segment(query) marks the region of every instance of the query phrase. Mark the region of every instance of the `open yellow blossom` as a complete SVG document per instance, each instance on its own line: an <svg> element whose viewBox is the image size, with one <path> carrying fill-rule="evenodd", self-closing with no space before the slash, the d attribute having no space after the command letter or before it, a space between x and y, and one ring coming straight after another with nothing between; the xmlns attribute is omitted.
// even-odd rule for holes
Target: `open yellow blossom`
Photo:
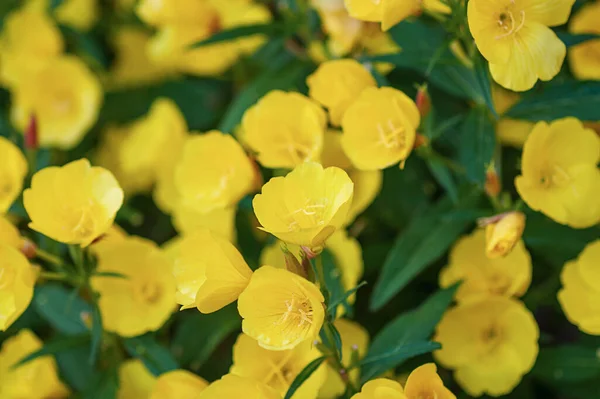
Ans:
<svg viewBox="0 0 600 399"><path fill-rule="evenodd" d="M403 388L399 382L383 378L379 378L366 382L359 393L353 395L351 399L406 399Z"/></svg>
<svg viewBox="0 0 600 399"><path fill-rule="evenodd" d="M191 208L181 205L174 209L172 221L176 230L181 234L189 234L202 229L207 229L212 232L219 235L232 243L236 243L236 229L235 225L236 209L235 207L216 209L208 213L200 213Z"/></svg>
<svg viewBox="0 0 600 399"><path fill-rule="evenodd" d="M444 386L443 382L437 373L437 366L433 363L427 363L417 368L410 373L405 384L404 391L406 399L420 399L424 398L447 399L456 399L456 397L449 389Z"/></svg>
<svg viewBox="0 0 600 399"><path fill-rule="evenodd" d="M345 221L352 201L353 183L345 172L341 169L334 167L324 169L320 164L308 162L299 166L286 176L273 178L262 187L262 193L255 196L253 202L254 210L263 230L272 234L283 241L317 250L323 247L325 242Z"/></svg>
<svg viewBox="0 0 600 399"><path fill-rule="evenodd" d="M14 368L12 367L25 357L41 349L43 345L42 341L32 332L27 329L22 329L15 335L7 339L2 345L0 352L0 397L4 399L19 399L23 398L34 399L41 399L54 398L58 399L70 397L69 390L59 379L57 366L54 358L48 355L39 357L22 366Z"/></svg>
<svg viewBox="0 0 600 399"><path fill-rule="evenodd" d="M324 298L316 285L301 277L289 271L268 266L263 266L253 273L249 284L239 297L238 308L240 315L243 319L242 326L244 333L257 340L261 347L272 350L284 350L291 349L305 341L313 341L318 335L324 320Z"/></svg>
<svg viewBox="0 0 600 399"><path fill-rule="evenodd" d="M70 26L76 29L86 31L92 28L98 19L99 11L99 7L98 0L64 0L52 11L57 20L65 25ZM42 12L50 12L51 0L28 0L27 6Z"/></svg>
<svg viewBox="0 0 600 399"><path fill-rule="evenodd" d="M349 107L342 121L343 134L342 139L342 144L344 151L357 169L366 170L376 170L386 168L401 161L401 168L412 150L416 136L416 130L421 122L419 112L413 100L400 91L390 87L382 88L366 88Z"/></svg>
<svg viewBox="0 0 600 399"><path fill-rule="evenodd" d="M115 332L122 336L127 337L137 336L149 331L157 330L169 318L176 304L175 299L176 284L172 272L172 264L168 259L153 242L137 237L131 237L97 248L98 264L98 272L120 273L124 277L104 276L97 276L92 279L92 286L100 295L99 306L102 317L103 325L107 331Z"/></svg>
<svg viewBox="0 0 600 399"><path fill-rule="evenodd" d="M561 274L562 288L558 294L558 299L569 321L578 326L580 330L588 334L595 335L600 335L600 282L598 265L600 261L600 240L596 240L586 246L584 250L577 259L566 263Z"/></svg>
<svg viewBox="0 0 600 399"><path fill-rule="evenodd" d="M203 313L211 313L235 301L248 284L252 273L239 251L227 240L207 230L199 230L180 239L174 261L174 273L177 285L176 299L183 309L196 307Z"/></svg>
<svg viewBox="0 0 600 399"><path fill-rule="evenodd" d="M250 378L246 378L231 374L227 374L220 379L212 383L205 389L201 392L197 399L216 399L233 398L256 399L281 399L281 396L275 390L260 382Z"/></svg>
<svg viewBox="0 0 600 399"><path fill-rule="evenodd" d="M531 282L532 270L532 265L530 256L522 241L518 241L513 251L506 256L490 259L486 254L485 244L486 240L484 230L477 230L470 235L463 237L455 244L450 253L448 266L440 272L440 286L446 288L460 281L463 281L456 294L457 301L462 302L478 296L521 296L526 292Z"/></svg>
<svg viewBox="0 0 600 399"><path fill-rule="evenodd" d="M525 216L522 212L512 211L490 218L495 220L491 221L485 226L486 238L486 255L491 259L505 256L511 252L516 244L520 241L525 227Z"/></svg>
<svg viewBox="0 0 600 399"><path fill-rule="evenodd" d="M361 21L350 16L344 4L344 0L312 0L312 3L319 15L322 23L323 30L328 34L329 38L327 42L327 46L330 53L335 56L342 56L347 54L358 44L362 37L364 23Z"/></svg>
<svg viewBox="0 0 600 399"><path fill-rule="evenodd" d="M176 24L185 24L189 25L194 24L201 25L211 23L214 19L218 17L216 13L217 11L208 0L142 0L138 2L136 9L137 15L146 23L153 26L160 26Z"/></svg>
<svg viewBox="0 0 600 399"><path fill-rule="evenodd" d="M160 375L156 381L149 399L189 398L197 398L200 393L208 386L208 382L202 378L186 370L175 370Z"/></svg>
<svg viewBox="0 0 600 399"><path fill-rule="evenodd" d="M423 8L439 13L450 13L450 8L440 0L345 0L346 6L351 16L361 20L376 22L382 22L382 29L387 30L408 17L419 14Z"/></svg>
<svg viewBox="0 0 600 399"><path fill-rule="evenodd" d="M584 42L569 49L569 58L571 70L575 77L582 80L600 80L600 58L596 55L600 53L600 39L597 39ZM598 22L600 19L600 2L591 2L583 5L579 11L571 18L569 25L569 32L575 34L600 34L600 26Z"/></svg>
<svg viewBox="0 0 600 399"><path fill-rule="evenodd" d="M516 189L521 197L532 209L540 211L559 223L568 225L575 228L584 228L592 226L600 222L600 170L597 166L600 159L600 137L591 129L584 128L581 122L574 118L566 118L549 123L538 122L528 138L523 150L522 167L522 175L515 179Z"/></svg>
<svg viewBox="0 0 600 399"><path fill-rule="evenodd" d="M298 93L275 90L270 92L255 105L247 110L243 118L242 124L245 144L256 153L258 162L268 168L292 168L310 160L318 160L323 144L323 136L326 128L327 120L326 114L322 108L312 100Z"/></svg>
<svg viewBox="0 0 600 399"><path fill-rule="evenodd" d="M22 240L20 234L18 230L8 219L1 215L0 216L0 244L6 244L16 249L20 249L22 245Z"/></svg>
<svg viewBox="0 0 600 399"><path fill-rule="evenodd" d="M283 396L287 391L298 374L312 361L322 355L311 342L303 342L292 349L281 351L268 350L260 346L256 340L243 333L238 336L233 348L233 364L230 370L231 374L249 378L263 383L272 388ZM292 397L294 399L314 399L323 383L326 375L325 367L321 366L304 382Z"/></svg>
<svg viewBox="0 0 600 399"><path fill-rule="evenodd" d="M14 124L23 132L28 125L33 115L37 120L39 144L42 147L57 147L61 149L69 149L77 145L96 121L103 98L103 93L99 80L85 64L77 57L67 55L47 62L45 66L15 87L13 93L13 102L11 110L11 116Z"/></svg>
<svg viewBox="0 0 600 399"><path fill-rule="evenodd" d="M0 214L5 213L21 193L23 186L23 181L27 173L28 167L27 161L19 148L6 138L0 136L0 154L3 154L0 158Z"/></svg>
<svg viewBox="0 0 600 399"><path fill-rule="evenodd" d="M26 309L32 300L35 277L33 269L26 257L16 248L10 245L10 243L0 242L0 331L5 331Z"/></svg>
<svg viewBox="0 0 600 399"><path fill-rule="evenodd" d="M47 62L57 57L63 52L64 44L60 31L49 15L44 12L23 7L7 16L3 24L2 34L0 36L0 46L3 50L0 54L0 82L5 85L14 86L28 79L38 71L44 68Z"/></svg>
<svg viewBox="0 0 600 399"><path fill-rule="evenodd" d="M145 366L142 361L135 359L129 359L121 364L118 371L119 379L119 388L117 392L117 399L149 399L155 385L156 379Z"/></svg>
<svg viewBox="0 0 600 399"><path fill-rule="evenodd" d="M500 117L496 125L496 132L498 139L503 145L510 146L517 148L522 148L534 126L535 123L525 120L520 120L509 118L504 115L512 106L519 102L520 97L517 93L507 90L496 84L492 85L492 96L495 109Z"/></svg>
<svg viewBox="0 0 600 399"><path fill-rule="evenodd" d="M496 296L466 301L447 311L438 326L434 340L441 344L443 348L433 353L436 360L445 367L454 370L454 377L464 390L471 396L480 396L485 393L492 396L501 396L509 393L517 386L523 375L530 371L535 362L538 352L539 329L533 316L521 302L510 298Z"/></svg>
<svg viewBox="0 0 600 399"><path fill-rule="evenodd" d="M533 87L538 79L548 81L558 74L566 55L566 46L549 27L561 25L566 23L575 0L525 0L517 2L513 0L470 0L468 4L468 23L478 49L489 62L490 71L494 80L504 87L516 91L525 91Z"/></svg>
<svg viewBox="0 0 600 399"><path fill-rule="evenodd" d="M320 65L318 69L311 75L307 79L307 83L310 97L317 101L329 110L330 120L333 125L339 126L346 111L350 105L363 90L369 87L376 87L377 85L375 80L367 69L357 61L350 59L335 60L328 61Z"/></svg>
<svg viewBox="0 0 600 399"><path fill-rule="evenodd" d="M181 196L182 205L192 208L201 213L206 213L221 208L231 207L253 190L257 171L240 144L232 136L216 131L212 131L205 134L191 137L185 142L181 156L175 170L175 185Z"/></svg>
<svg viewBox="0 0 600 399"><path fill-rule="evenodd" d="M358 359L362 359L366 354L369 343L369 333L359 324L347 319L336 319L334 324L340 334L342 345L342 364L345 368L350 366L353 358L353 352L356 351L358 355ZM346 384L343 380L338 370L330 363L327 368L327 376L318 396L319 399L337 399L346 391ZM358 384L360 375L360 371L357 367L349 371L349 378L354 384Z"/></svg>
<svg viewBox="0 0 600 399"><path fill-rule="evenodd" d="M24 192L24 206L31 219L30 228L40 232L57 241L69 244L78 244L84 247L88 245L95 239L107 231L111 226L115 217L123 202L123 192L113 175L105 169L97 167L92 167L87 159L81 159L70 163L62 167L48 167L38 172L33 176L31 187Z"/></svg>

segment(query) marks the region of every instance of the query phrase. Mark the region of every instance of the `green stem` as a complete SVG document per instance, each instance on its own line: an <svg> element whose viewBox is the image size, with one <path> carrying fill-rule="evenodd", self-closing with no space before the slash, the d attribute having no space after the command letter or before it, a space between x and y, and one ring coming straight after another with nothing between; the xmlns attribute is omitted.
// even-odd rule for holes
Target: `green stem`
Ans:
<svg viewBox="0 0 600 399"><path fill-rule="evenodd" d="M64 265L65 264L61 261L63 260L57 256L43 250L39 248L36 248L35 251L36 257L44 261L56 266L63 267Z"/></svg>
<svg viewBox="0 0 600 399"><path fill-rule="evenodd" d="M80 246L76 245L69 245L69 252L73 261L77 273L79 278L83 279L86 275L83 262L84 262L83 250Z"/></svg>
<svg viewBox="0 0 600 399"><path fill-rule="evenodd" d="M322 257L320 254L318 257L317 255L315 262L316 262L315 266L317 273L317 275L319 282L322 286L325 286L325 280L323 264Z"/></svg>

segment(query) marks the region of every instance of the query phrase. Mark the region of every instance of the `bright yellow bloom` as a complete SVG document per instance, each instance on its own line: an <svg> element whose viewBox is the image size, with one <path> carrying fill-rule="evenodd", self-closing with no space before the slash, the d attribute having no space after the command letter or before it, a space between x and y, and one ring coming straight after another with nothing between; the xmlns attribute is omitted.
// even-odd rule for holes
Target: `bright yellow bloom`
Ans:
<svg viewBox="0 0 600 399"><path fill-rule="evenodd" d="M256 340L243 333L238 336L233 348L233 364L229 373L255 380L265 384L273 389L283 396L298 374L312 361L322 355L311 342L304 342L289 350L278 351L268 350L260 346ZM315 399L318 392L324 381L326 373L325 367L321 366L301 385L292 398L297 399Z"/></svg>
<svg viewBox="0 0 600 399"><path fill-rule="evenodd" d="M123 202L123 192L113 175L107 170L97 167L92 167L87 159L81 159L70 163L62 167L48 167L38 172L33 176L31 188L24 191L24 205L32 221L29 226L34 230L38 231L57 241L69 244L78 244L85 247L111 227L116 214Z"/></svg>
<svg viewBox="0 0 600 399"><path fill-rule="evenodd" d="M313 5L319 14L324 32L328 34L329 38L327 45L329 51L332 55L340 57L347 54L358 44L362 37L364 23L361 21L350 16L344 5L344 0L312 0Z"/></svg>
<svg viewBox="0 0 600 399"><path fill-rule="evenodd" d="M330 120L334 126L339 126L346 111L351 104L355 99L365 88L377 86L376 82L369 71L362 65L358 62L352 59L339 59L325 62L311 75L307 79L307 83L310 97L321 104L329 110Z"/></svg>
<svg viewBox="0 0 600 399"><path fill-rule="evenodd" d="M172 274L172 264L168 259L153 242L137 237L132 237L97 248L98 272L111 272L121 274L125 277L101 276L92 278L92 287L100 294L99 305L104 327L108 331L115 332L124 337L132 337L160 328L169 317L175 307L175 293L176 287L175 280Z"/></svg>
<svg viewBox="0 0 600 399"><path fill-rule="evenodd" d="M230 242L207 230L200 230L183 237L179 240L175 255L173 272L175 276L177 287L176 299L183 309L196 307L203 313L211 313L235 301L248 284L253 273L239 252Z"/></svg>
<svg viewBox="0 0 600 399"><path fill-rule="evenodd" d="M205 389L201 392L197 399L218 399L233 398L256 399L281 399L281 396L275 390L260 382L250 378L246 378L231 374L227 374L220 379L212 383Z"/></svg>
<svg viewBox="0 0 600 399"><path fill-rule="evenodd" d="M567 22L574 0L525 0L518 2L511 0L470 0L468 4L468 23L478 49L489 62L491 75L495 81L504 87L516 91L525 91L533 87L538 79L548 81L558 74L566 55L566 48L564 44L549 27L561 25Z"/></svg>
<svg viewBox="0 0 600 399"><path fill-rule="evenodd" d="M239 315L243 318L242 331L257 340L261 347L272 350L284 350L291 349L305 341L312 342L318 335L324 319L324 298L316 285L301 277L289 271L268 266L263 266L253 273L249 284L239 297L238 302Z"/></svg>
<svg viewBox="0 0 600 399"><path fill-rule="evenodd" d="M513 251L506 256L493 259L487 258L485 249L486 239L484 230L476 230L473 234L463 237L455 244L450 253L448 266L441 271L439 278L441 287L446 288L462 280L455 299L460 302L469 300L473 297L482 296L522 296L527 290L531 282L532 270L532 265L530 256L522 241L518 241Z"/></svg>
<svg viewBox="0 0 600 399"><path fill-rule="evenodd" d="M267 231L283 241L307 247L318 251L333 233L344 224L352 201L353 189L353 183L345 172L341 169L334 167L324 169L320 164L308 162L299 166L286 176L273 178L263 186L262 193L255 196L253 202L255 214L262 226L262 230Z"/></svg>
<svg viewBox="0 0 600 399"><path fill-rule="evenodd" d="M28 167L27 161L20 149L6 138L0 136L0 154L3 154L0 158L0 214L5 213L17 198L21 192L23 187L23 181L27 173Z"/></svg>
<svg viewBox="0 0 600 399"><path fill-rule="evenodd" d="M149 399L156 382L156 378L152 375L141 361L137 359L129 359L121 364L118 371L119 377L119 388L117 392L117 399Z"/></svg>
<svg viewBox="0 0 600 399"><path fill-rule="evenodd" d="M496 216L497 220L487 224L485 228L486 234L486 255L490 258L496 258L505 256L511 252L516 244L520 241L525 227L525 215L521 212L514 211Z"/></svg>
<svg viewBox="0 0 600 399"><path fill-rule="evenodd" d="M208 213L200 213L190 208L183 206L179 206L174 209L172 221L176 230L181 234L189 234L202 229L206 229L222 237L231 243L235 243L236 239L236 229L235 225L236 215L236 208L234 207L220 209L216 209Z"/></svg>
<svg viewBox="0 0 600 399"><path fill-rule="evenodd" d="M593 130L584 128L581 122L574 118L566 118L549 123L538 122L528 138L523 150L522 167L522 175L515 179L516 190L529 207L545 214L559 223L568 225L575 228L583 228L592 226L600 222L600 171L597 166L600 159L600 138Z"/></svg>
<svg viewBox="0 0 600 399"><path fill-rule="evenodd" d="M358 354L358 359L362 359L366 354L369 343L369 336L367 331L359 324L350 320L344 319L336 319L334 324L340 334L342 342L342 363L344 367L349 367L352 361L353 352L356 350ZM318 395L318 399L335 399L343 395L346 389L346 384L334 366L330 364L327 368L327 374L326 379ZM349 372L349 378L354 384L358 384L360 373L359 368L355 368Z"/></svg>
<svg viewBox="0 0 600 399"><path fill-rule="evenodd" d="M323 137L327 123L326 113L317 103L299 93L274 90L267 94L255 105L247 110L242 120L243 136L246 145L257 153L257 159L265 168L292 168L310 160L318 160L323 144Z"/></svg>
<svg viewBox="0 0 600 399"><path fill-rule="evenodd" d="M578 326L580 330L588 334L595 335L600 335L600 282L598 265L600 261L600 240L596 240L586 246L584 250L577 259L566 263L561 274L562 288L558 294L558 299L569 321Z"/></svg>
<svg viewBox="0 0 600 399"><path fill-rule="evenodd" d="M443 382L437 373L437 366L433 363L427 363L413 370L407 379L404 389L406 399L420 399L424 398L447 399L456 399L456 397L449 389L444 386Z"/></svg>
<svg viewBox="0 0 600 399"><path fill-rule="evenodd" d="M208 382L202 378L186 370L175 370L160 375L154 385L150 399L188 398L197 398L200 393L208 386Z"/></svg>
<svg viewBox="0 0 600 399"><path fill-rule="evenodd" d="M518 148L522 148L535 124L530 121L513 119L503 116L512 106L519 102L520 96L516 93L505 89L495 83L492 87L492 97L496 112L501 116L496 125L496 134L501 144Z"/></svg>
<svg viewBox="0 0 600 399"><path fill-rule="evenodd" d="M60 4L53 12L57 20L63 24L67 25L79 30L88 31L96 22L99 15L99 7L98 0L63 0ZM51 0L29 0L27 7L43 12L48 12L50 9Z"/></svg>
<svg viewBox="0 0 600 399"><path fill-rule="evenodd" d="M0 351L0 398L5 399L20 399L24 398L31 399L66 398L70 396L67 387L58 379L58 369L54 358L48 355L37 358L22 366L16 368L12 367L25 357L42 348L43 343L34 333L26 329L22 329L14 336L5 340Z"/></svg>
<svg viewBox="0 0 600 399"><path fill-rule="evenodd" d="M5 331L26 309L32 300L35 277L33 269L25 256L16 248L12 246L7 242L0 242L0 331Z"/></svg>
<svg viewBox="0 0 600 399"><path fill-rule="evenodd" d="M61 149L69 149L77 145L96 121L103 98L102 89L98 79L79 58L66 55L48 62L45 66L15 87L13 93L13 104L11 110L11 116L14 124L23 132L28 125L33 115L37 120L39 143L40 147L57 147Z"/></svg>
<svg viewBox="0 0 600 399"><path fill-rule="evenodd" d="M202 213L233 206L247 194L251 192L254 186L256 175L255 167L246 154L241 146L232 136L216 131L212 131L205 134L192 136L185 142L180 159L175 169L175 185L181 196L182 205Z"/></svg>
<svg viewBox="0 0 600 399"><path fill-rule="evenodd" d="M22 242L20 234L18 230L8 219L1 215L0 216L0 244L6 244L16 249L20 249L22 245Z"/></svg>
<svg viewBox="0 0 600 399"><path fill-rule="evenodd" d="M424 8L436 13L450 13L450 8L440 0L345 0L346 6L351 16L361 20L376 22L382 22L382 28L384 31L389 29L403 20L411 16L419 14Z"/></svg>
<svg viewBox="0 0 600 399"><path fill-rule="evenodd" d="M421 122L419 112L413 100L400 91L389 87L382 88L366 88L349 107L342 121L343 134L342 139L342 144L344 151L356 168L363 170L376 170L386 168L401 161L401 168L412 150L416 136L416 130Z"/></svg>
<svg viewBox="0 0 600 399"><path fill-rule="evenodd" d="M201 25L213 23L215 19L218 19L217 11L209 1L205 0L140 0L135 11L141 20L150 25L159 27L161 26L177 24L194 25Z"/></svg>
<svg viewBox="0 0 600 399"><path fill-rule="evenodd" d="M353 395L351 399L406 399L402 386L396 381L383 378L379 378L367 382L363 386L360 393Z"/></svg>
<svg viewBox="0 0 600 399"><path fill-rule="evenodd" d="M6 85L14 86L28 79L38 71L44 68L46 63L63 53L64 45L60 31L53 21L51 17L44 12L33 10L25 7L8 15L3 24L3 29L0 38L0 82Z"/></svg>
<svg viewBox="0 0 600 399"><path fill-rule="evenodd" d="M454 370L454 377L464 390L471 396L479 396L486 393L492 396L499 396L507 394L518 385L523 375L530 371L535 362L538 352L539 329L533 316L521 302L509 298L497 296L464 302L446 312L438 326L434 340L441 344L443 348L433 353L436 360L444 366Z"/></svg>
<svg viewBox="0 0 600 399"><path fill-rule="evenodd" d="M572 73L577 78L583 80L600 80L600 58L596 56L600 51L600 39L584 42L569 49L569 59ZM592 2L584 5L581 8L571 19L569 26L569 32L575 34L600 34L600 25L597 23L600 19L600 2Z"/></svg>
<svg viewBox="0 0 600 399"><path fill-rule="evenodd" d="M361 39L361 44L364 48L366 54L371 55L383 55L387 54L398 53L401 49L388 32L383 32L379 26L373 23L365 25L364 33ZM396 67L390 63L379 62L374 63L375 69L382 74L386 75Z"/></svg>

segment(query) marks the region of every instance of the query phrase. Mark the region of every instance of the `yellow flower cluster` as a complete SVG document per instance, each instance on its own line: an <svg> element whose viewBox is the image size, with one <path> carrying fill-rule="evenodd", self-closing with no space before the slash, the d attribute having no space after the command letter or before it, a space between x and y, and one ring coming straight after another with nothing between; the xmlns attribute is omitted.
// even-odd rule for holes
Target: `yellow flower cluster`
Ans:
<svg viewBox="0 0 600 399"><path fill-rule="evenodd" d="M419 14L424 10L435 13L445 14L450 12L450 8L443 1L437 0L380 0L376 1L372 0L345 0L346 6L351 16L366 21L381 22L382 30L387 30L408 17Z"/></svg>

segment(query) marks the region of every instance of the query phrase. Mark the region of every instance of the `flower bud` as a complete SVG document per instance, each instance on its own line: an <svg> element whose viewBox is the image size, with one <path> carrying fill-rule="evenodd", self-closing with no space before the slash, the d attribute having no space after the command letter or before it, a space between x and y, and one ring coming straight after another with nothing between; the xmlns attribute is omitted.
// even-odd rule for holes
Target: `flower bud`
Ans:
<svg viewBox="0 0 600 399"><path fill-rule="evenodd" d="M420 114L423 119L428 115L431 110L431 98L429 94L428 89L426 84L418 87L418 91L417 92L415 101Z"/></svg>
<svg viewBox="0 0 600 399"><path fill-rule="evenodd" d="M500 194L501 188L501 184L500 179L494 167L490 166L486 172L486 178L484 187L487 195L491 197L496 197Z"/></svg>
<svg viewBox="0 0 600 399"><path fill-rule="evenodd" d="M521 238L525 227L525 215L520 212L514 211L509 212L485 219L479 221L480 226L485 226L486 230L486 254L488 258L496 258L506 256L514 247Z"/></svg>
<svg viewBox="0 0 600 399"><path fill-rule="evenodd" d="M37 118L33 115L32 115L29 123L25 131L24 140L24 145L27 150L35 150L39 147L38 134L38 129Z"/></svg>

